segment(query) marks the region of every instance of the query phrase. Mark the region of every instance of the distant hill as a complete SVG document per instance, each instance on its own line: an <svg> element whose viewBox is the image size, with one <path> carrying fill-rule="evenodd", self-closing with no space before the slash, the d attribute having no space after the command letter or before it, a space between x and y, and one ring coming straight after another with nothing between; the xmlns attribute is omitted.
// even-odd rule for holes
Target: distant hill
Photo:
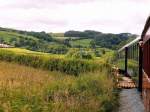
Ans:
<svg viewBox="0 0 150 112"><path fill-rule="evenodd" d="M60 43L60 42L53 39L52 36L45 32L44 32L24 31L12 29L2 28L0 26L0 43L11 45L11 46L24 48L35 51L45 52L52 53L56 53L61 50L61 53L63 53L67 51L67 49L63 43Z"/></svg>
<svg viewBox="0 0 150 112"><path fill-rule="evenodd" d="M108 34L96 31L88 30L82 32L80 31L68 31L64 33L49 33L43 32L25 31L12 29L4 28L0 27L0 43L5 44L12 45L10 46L25 48L31 50L43 52L59 54L59 53L62 54L67 52L69 48L73 47L77 48L82 47L91 47L89 48L102 47L112 49L116 49L125 44L129 41L134 39L137 36L129 33L112 34Z"/></svg>
<svg viewBox="0 0 150 112"><path fill-rule="evenodd" d="M137 35L129 33L122 33L118 34L106 33L99 32L97 31L87 30L83 32L79 31L68 31L64 33L64 36L67 37L75 37L73 38L77 37L78 41L79 39L81 40L86 39L87 42L87 39L92 39L91 44L91 46L97 46L113 49L117 49L123 45L127 43L126 42L130 41L136 38Z"/></svg>

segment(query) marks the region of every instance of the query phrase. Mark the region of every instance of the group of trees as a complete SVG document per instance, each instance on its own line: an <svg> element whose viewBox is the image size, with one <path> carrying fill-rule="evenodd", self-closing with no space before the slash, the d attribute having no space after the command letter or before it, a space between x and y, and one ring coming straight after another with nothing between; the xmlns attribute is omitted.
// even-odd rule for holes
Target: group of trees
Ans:
<svg viewBox="0 0 150 112"><path fill-rule="evenodd" d="M126 33L115 34L107 33L103 33L95 31L89 30L87 30L82 32L80 31L71 31L65 32L64 36L65 35L67 37L78 37L78 39L84 39L86 38L93 39L93 41L91 41L91 47L94 48L97 46L103 47L107 48L114 49L118 48L118 45L121 45L121 43L126 41L130 39L133 39L137 36L129 33Z"/></svg>
<svg viewBox="0 0 150 112"><path fill-rule="evenodd" d="M64 33L64 36L67 37L77 37L88 38L92 38L96 35L101 34L101 32L94 31L90 30L85 30L84 32L78 31L68 31Z"/></svg>
<svg viewBox="0 0 150 112"><path fill-rule="evenodd" d="M3 43L11 45L15 47L22 47L30 50L44 52L58 54L63 54L67 52L68 50L69 43L66 39L65 42L58 42L51 37L52 36L45 32L36 32L30 31L32 32L18 30L2 28L0 28L0 31L6 32L5 36L4 35L0 35L0 43ZM6 36L8 36L9 34L9 38L6 39L5 37ZM53 44L56 43L57 45Z"/></svg>
<svg viewBox="0 0 150 112"><path fill-rule="evenodd" d="M9 29L0 27L0 31L13 32L20 34L22 34L28 36L32 36L37 38L41 40L44 40L49 42L53 41L52 36L47 33L43 31L41 32L27 31L17 30L13 29Z"/></svg>
<svg viewBox="0 0 150 112"><path fill-rule="evenodd" d="M133 35L129 33L113 34L108 34L96 31L88 30L81 32L83 31L68 31L64 33L65 38L66 37L71 37L63 40L64 41L59 41L53 38L52 37L51 35L45 32L41 32L25 31L11 29L1 28L0 26L0 31L5 31L10 33L13 32L11 36L12 36L9 40L4 38L1 34L0 37L0 42L12 45L16 47L23 47L31 50L38 51L46 52L50 53L63 54L67 52L69 47L76 47L81 48L82 46L80 45L76 46L72 46L70 41L74 41L84 39L90 39L90 46L93 50L94 49L97 47L102 47L112 49L116 49L120 44L120 46L128 40L132 38L134 39L136 35ZM16 33L18 37L15 37L14 32ZM73 38L73 39L71 38L72 36ZM92 38L92 42L91 40ZM10 34L9 35L10 37Z"/></svg>

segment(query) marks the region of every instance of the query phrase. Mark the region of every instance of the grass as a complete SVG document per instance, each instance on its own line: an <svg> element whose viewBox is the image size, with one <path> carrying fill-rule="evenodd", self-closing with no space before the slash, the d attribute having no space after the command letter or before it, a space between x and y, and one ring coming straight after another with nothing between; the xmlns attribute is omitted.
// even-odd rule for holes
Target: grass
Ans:
<svg viewBox="0 0 150 112"><path fill-rule="evenodd" d="M71 45L74 46L79 46L86 47L90 47L90 42L94 39L82 39L78 40L75 40L71 41Z"/></svg>
<svg viewBox="0 0 150 112"><path fill-rule="evenodd" d="M54 70L62 72L69 74L75 75L79 75L80 73L93 71L98 70L102 70L104 66L105 67L110 66L107 62L106 60L106 63L104 59L104 61L96 59L91 60L75 59L70 58L62 57L59 55L55 55L45 54L37 55L37 52L33 53L35 52L32 53L32 51L16 49L0 49L0 60L8 61L9 62L13 62L24 65L29 66L36 68L41 68L45 70L56 71Z"/></svg>
<svg viewBox="0 0 150 112"><path fill-rule="evenodd" d="M69 39L69 37L52 37L57 40L62 40Z"/></svg>
<svg viewBox="0 0 150 112"><path fill-rule="evenodd" d="M133 80L137 82L138 82L138 62L134 60L130 59L128 61L128 72L132 77ZM125 68L125 64L124 66L125 60L123 59L119 59L116 63L116 64L119 68L124 70Z"/></svg>
<svg viewBox="0 0 150 112"><path fill-rule="evenodd" d="M37 55L47 57L53 57L60 58L64 58L64 55L58 54L60 55L48 53L40 52L33 51L22 48L0 48L0 50L5 50L9 52L9 51L19 54L33 55Z"/></svg>
<svg viewBox="0 0 150 112"><path fill-rule="evenodd" d="M0 111L3 112L110 112L114 110L117 105L117 97L114 91L115 86L114 85L113 79L109 74L108 76L108 71L104 68L102 72L97 71L92 73L82 74L77 77L68 75L58 72L51 72L24 66L13 63L3 62L0 61Z"/></svg>
<svg viewBox="0 0 150 112"><path fill-rule="evenodd" d="M49 33L49 35L51 35L53 37L64 37L64 33Z"/></svg>
<svg viewBox="0 0 150 112"><path fill-rule="evenodd" d="M30 38L34 40L38 40L38 39L32 36L28 36L21 34L16 33L14 32L0 31L0 37L5 38L6 42L8 42L13 38L17 39L21 38L25 38L26 37Z"/></svg>

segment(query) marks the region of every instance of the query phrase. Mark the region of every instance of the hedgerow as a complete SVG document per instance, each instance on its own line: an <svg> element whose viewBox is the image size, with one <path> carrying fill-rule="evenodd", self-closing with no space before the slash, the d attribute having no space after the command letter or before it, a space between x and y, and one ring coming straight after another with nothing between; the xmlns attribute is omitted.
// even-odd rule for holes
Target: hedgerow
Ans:
<svg viewBox="0 0 150 112"><path fill-rule="evenodd" d="M94 61L92 60L72 59L63 58L53 57L49 57L40 55L30 54L16 53L12 51L4 50L6 49L0 49L0 60L2 60L10 62L16 62L16 63L24 65L29 66L36 68L41 68L47 70L54 71L58 71L63 72L69 74L75 75L79 75L80 73L87 72L91 72L97 70L101 70L103 66L104 67L109 66L108 64Z"/></svg>

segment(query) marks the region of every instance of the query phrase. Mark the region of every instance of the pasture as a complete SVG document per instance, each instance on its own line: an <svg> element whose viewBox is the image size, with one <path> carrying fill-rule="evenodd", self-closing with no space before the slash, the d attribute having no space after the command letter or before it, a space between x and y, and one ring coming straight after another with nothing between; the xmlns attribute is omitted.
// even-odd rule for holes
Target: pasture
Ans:
<svg viewBox="0 0 150 112"><path fill-rule="evenodd" d="M104 70L100 72L96 72L85 74L81 74L77 77L69 75L64 74L60 72L56 72L44 71L40 69L36 69L13 63L4 62L0 61L0 111L3 112L92 112L109 112L115 109L117 102L117 94L113 92L115 88L113 81L113 77L109 76L107 70Z"/></svg>

